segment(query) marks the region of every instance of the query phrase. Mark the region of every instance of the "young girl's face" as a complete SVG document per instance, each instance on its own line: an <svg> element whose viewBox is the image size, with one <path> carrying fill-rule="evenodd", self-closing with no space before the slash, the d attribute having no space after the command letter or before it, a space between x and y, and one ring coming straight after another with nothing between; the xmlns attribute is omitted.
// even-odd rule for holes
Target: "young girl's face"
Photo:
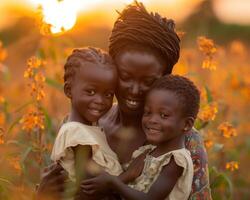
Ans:
<svg viewBox="0 0 250 200"><path fill-rule="evenodd" d="M87 62L77 70L72 81L71 92L71 97L72 109L74 109L74 113L76 113L81 119L83 123L90 124L93 122L97 122L99 118L105 114L111 107L116 86L117 76L115 69L111 67L103 66L97 66L101 64L90 63L92 62Z"/></svg>
<svg viewBox="0 0 250 200"><path fill-rule="evenodd" d="M145 133L148 141L153 144L157 145L164 144L178 136L184 132L185 120L182 114L182 108L177 97L173 92L166 90L160 90L157 89L150 91L146 98L143 117L142 120L142 126Z"/></svg>

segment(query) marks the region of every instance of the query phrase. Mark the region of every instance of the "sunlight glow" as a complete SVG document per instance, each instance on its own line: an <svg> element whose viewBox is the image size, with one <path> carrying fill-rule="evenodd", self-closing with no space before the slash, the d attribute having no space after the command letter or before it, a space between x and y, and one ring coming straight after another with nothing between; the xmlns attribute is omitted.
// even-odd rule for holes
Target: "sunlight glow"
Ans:
<svg viewBox="0 0 250 200"><path fill-rule="evenodd" d="M50 25L50 31L55 34L58 33L66 31L70 29L75 25L77 17L77 13L81 10L85 9L99 2L100 0L85 1L79 0L30 0L31 2L37 6L40 6L42 10L43 20L44 23Z"/></svg>

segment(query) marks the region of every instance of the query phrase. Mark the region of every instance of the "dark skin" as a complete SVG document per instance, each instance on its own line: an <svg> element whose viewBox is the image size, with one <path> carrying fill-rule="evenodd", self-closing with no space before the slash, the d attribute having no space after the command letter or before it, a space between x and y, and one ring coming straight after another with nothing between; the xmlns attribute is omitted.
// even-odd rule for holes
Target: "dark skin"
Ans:
<svg viewBox="0 0 250 200"><path fill-rule="evenodd" d="M118 85L116 93L116 97L118 101L118 113L114 114L118 116L109 115L108 117L105 117L100 120L100 125L104 127L108 142L112 150L117 153L119 159L121 164L129 162L134 151L145 144L146 138L141 126L141 121L143 110L145 95L148 90L154 81L162 76L165 68L161 61L152 52L148 51L130 50L132 51L125 51L121 53L116 57L116 61L118 70ZM128 128L129 132L124 131L124 128ZM122 146L120 145L125 143L127 144ZM128 137L127 133L130 132Z"/></svg>
<svg viewBox="0 0 250 200"><path fill-rule="evenodd" d="M68 122L74 121L75 122L79 122L83 124L90 125L94 122L98 121L98 119L108 111L112 105L116 85L117 77L116 71L113 67L105 66L97 66L102 64L97 64L89 62L84 62L77 70L71 82L67 81L65 82L64 89L65 94L71 101L71 111L69 117ZM76 185L77 189L80 185L81 181L87 178L93 177L93 175L87 166L92 157L92 150L90 146L86 146L78 145L79 146L73 147L73 149L75 156L75 165ZM97 199L97 197L92 197L81 194L81 198L88 200ZM57 196L63 196L61 194Z"/></svg>
<svg viewBox="0 0 250 200"><path fill-rule="evenodd" d="M118 86L116 91L116 95L119 107L118 112L113 114L104 116L99 121L100 125L104 128L108 143L113 151L117 154L121 164L129 162L134 151L146 143L146 138L141 125L141 120L143 112L144 101L145 95L153 82L164 74L165 68L160 59L151 51L133 50L121 52L115 59L118 70ZM129 128L129 131L133 137L126 137L127 132L122 128ZM126 102L126 96L131 100L136 101L134 106L132 102ZM46 189L47 180L43 180L45 187L41 188L44 190ZM56 176L50 176L50 180L56 179ZM57 184L58 190L61 184ZM120 148L122 143L127 145L122 145L123 148ZM138 175L138 172L134 173Z"/></svg>
<svg viewBox="0 0 250 200"><path fill-rule="evenodd" d="M194 118L184 116L182 112L182 106L178 101L178 97L173 92L164 90L152 90L147 96L145 104L144 113L142 120L142 126L147 138L147 140L157 146L150 154L155 157L158 157L168 152L178 149L184 148L184 133L192 129ZM101 190L112 189L122 195L125 199L132 200L164 200L170 194L178 179L182 174L183 168L177 165L172 157L168 165L164 166L159 176L147 193L137 191L127 186L114 176L112 176L106 173L92 179L84 181L82 186L84 191L88 194L93 194L97 193Z"/></svg>

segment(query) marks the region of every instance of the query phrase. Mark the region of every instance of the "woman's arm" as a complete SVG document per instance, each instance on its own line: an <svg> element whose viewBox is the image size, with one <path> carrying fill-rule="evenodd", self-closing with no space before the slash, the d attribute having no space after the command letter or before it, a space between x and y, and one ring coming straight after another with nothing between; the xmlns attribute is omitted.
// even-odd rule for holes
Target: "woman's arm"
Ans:
<svg viewBox="0 0 250 200"><path fill-rule="evenodd" d="M85 192L91 194L95 193L95 189L99 187L100 183L102 185L106 185L111 189L118 193L126 199L129 200L163 200L169 195L172 190L178 179L182 174L183 170L183 168L178 166L175 162L173 158L172 157L169 163L169 164L163 167L162 171L157 179L148 192L148 193L141 192L133 189L123 183L118 177L112 176L106 173L101 175L97 177L83 182L83 189L86 189Z"/></svg>
<svg viewBox="0 0 250 200"><path fill-rule="evenodd" d="M62 197L64 190L64 182L67 178L67 172L57 163L55 163L49 166L50 167L45 168L42 175L40 184L38 186L37 190L36 199L41 200L39 199L44 199L48 198L53 199L60 199L60 197Z"/></svg>
<svg viewBox="0 0 250 200"><path fill-rule="evenodd" d="M211 193L209 183L208 164L208 160L206 150L201 135L194 129L192 129L185 137L185 146L190 152L194 167L194 175L192 185L192 189L190 197L190 199L208 200L212 199L211 197Z"/></svg>

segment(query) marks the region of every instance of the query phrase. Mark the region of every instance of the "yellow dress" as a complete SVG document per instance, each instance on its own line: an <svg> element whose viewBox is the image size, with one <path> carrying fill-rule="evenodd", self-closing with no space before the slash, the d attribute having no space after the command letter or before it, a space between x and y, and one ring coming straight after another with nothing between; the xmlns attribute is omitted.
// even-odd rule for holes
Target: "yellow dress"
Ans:
<svg viewBox="0 0 250 200"><path fill-rule="evenodd" d="M96 126L90 126L77 122L68 122L63 124L60 129L55 141L51 155L51 159L60 163L65 170L69 173L69 178L73 181L75 181L75 164L74 153L72 147L79 145L87 145L91 146L92 150L92 157L93 161L101 167L107 172L112 175L118 175L123 172L120 163L118 162L118 158L116 154L112 151L107 142L106 137L103 131L100 127Z"/></svg>
<svg viewBox="0 0 250 200"><path fill-rule="evenodd" d="M134 181L128 185L133 189L147 193L152 185L157 179L161 172L163 167L169 163L172 155L177 165L183 168L183 172L181 176L178 180L168 197L167 196L166 200L187 200L190 194L192 185L193 173L193 165L191 157L189 151L184 148L175 150L162 155L158 157L154 157L148 154L146 156L144 163L144 167L141 175L134 180ZM157 147L151 145L147 145L141 147L133 153L132 159L136 158L142 153L149 149L152 150Z"/></svg>

